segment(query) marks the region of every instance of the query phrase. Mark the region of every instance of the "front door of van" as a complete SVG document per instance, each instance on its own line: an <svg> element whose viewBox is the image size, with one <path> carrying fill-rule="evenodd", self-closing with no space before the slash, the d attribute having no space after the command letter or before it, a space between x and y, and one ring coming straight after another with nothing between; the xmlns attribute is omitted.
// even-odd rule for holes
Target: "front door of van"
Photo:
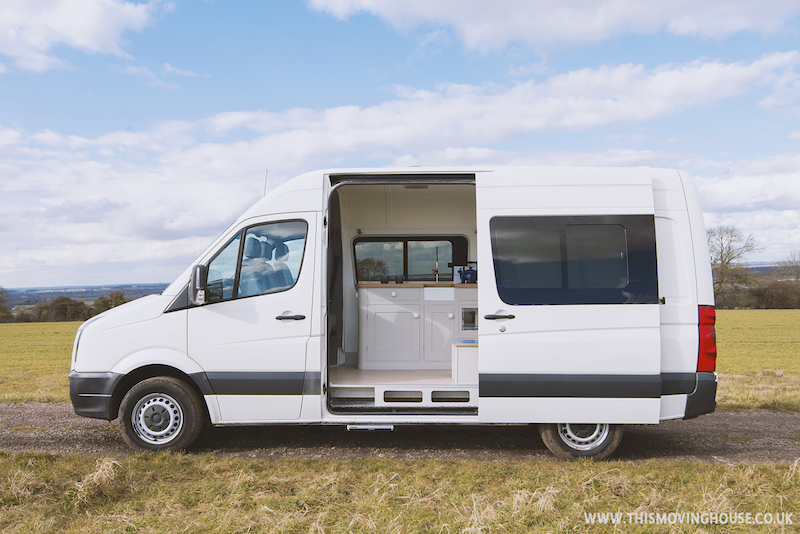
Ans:
<svg viewBox="0 0 800 534"><path fill-rule="evenodd" d="M583 175L581 169L553 169L535 170L511 169L477 175L480 419L489 422L588 423L656 423L659 419L661 395L659 309L655 239L653 189L650 179L639 170L609 169L602 174Z"/></svg>
<svg viewBox="0 0 800 534"><path fill-rule="evenodd" d="M225 423L295 420L299 418L303 399L306 352L311 330L312 296L314 273L316 214L308 213L266 218L239 229L208 263L208 286L205 305L189 309L188 317L188 355L204 368L218 401L221 421Z"/></svg>

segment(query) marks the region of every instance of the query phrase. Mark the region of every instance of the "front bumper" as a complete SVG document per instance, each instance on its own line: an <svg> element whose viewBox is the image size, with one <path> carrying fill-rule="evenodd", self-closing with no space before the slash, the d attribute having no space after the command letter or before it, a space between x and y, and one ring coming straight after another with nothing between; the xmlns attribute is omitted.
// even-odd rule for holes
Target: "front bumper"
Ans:
<svg viewBox="0 0 800 534"><path fill-rule="evenodd" d="M71 401L76 414L85 417L112 420L117 417L117 413L112 413L112 400L113 392L123 375L109 372L105 373L83 373L72 371L69 375Z"/></svg>

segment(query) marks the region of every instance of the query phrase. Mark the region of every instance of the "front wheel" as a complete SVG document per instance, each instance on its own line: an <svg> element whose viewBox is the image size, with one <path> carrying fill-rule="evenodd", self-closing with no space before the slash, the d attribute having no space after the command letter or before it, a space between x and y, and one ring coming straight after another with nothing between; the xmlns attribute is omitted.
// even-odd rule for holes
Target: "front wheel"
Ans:
<svg viewBox="0 0 800 534"><path fill-rule="evenodd" d="M557 457L564 460L572 460L580 458L590 458L600 460L608 458L616 449L622 439L623 429L621 425L603 424L578 424L561 423L557 424L542 424L538 426L542 440L548 449Z"/></svg>
<svg viewBox="0 0 800 534"><path fill-rule="evenodd" d="M183 381L170 377L155 377L143 381L135 385L124 397L120 406L120 425L123 437L127 444L134 448L149 450L182 450L191 445L199 435L203 425L203 410L201 398L194 389Z"/></svg>

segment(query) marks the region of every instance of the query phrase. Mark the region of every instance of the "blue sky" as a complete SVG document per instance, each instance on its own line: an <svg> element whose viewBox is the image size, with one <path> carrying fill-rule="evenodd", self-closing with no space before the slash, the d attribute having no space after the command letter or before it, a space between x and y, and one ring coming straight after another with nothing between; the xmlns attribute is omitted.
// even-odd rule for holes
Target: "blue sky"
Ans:
<svg viewBox="0 0 800 534"><path fill-rule="evenodd" d="M556 2L537 0L378 0L238 1L4 0L0 5L0 287L170 282L220 231L263 194L264 169L269 168L270 188L304 171L337 166L454 165L466 164L648 166L683 168L696 178L708 225L731 224L756 237L764 249L748 258L753 261L781 260L800 249L800 3L796 0L724 0L693 1L587 0Z"/></svg>

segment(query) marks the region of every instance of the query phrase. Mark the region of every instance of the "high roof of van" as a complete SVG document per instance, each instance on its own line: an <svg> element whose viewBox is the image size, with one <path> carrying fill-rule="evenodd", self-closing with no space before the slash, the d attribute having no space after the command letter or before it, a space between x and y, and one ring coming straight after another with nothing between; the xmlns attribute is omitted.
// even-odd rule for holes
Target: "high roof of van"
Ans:
<svg viewBox="0 0 800 534"><path fill-rule="evenodd" d="M647 176L658 179L670 189L682 189L680 176L675 169L652 169L648 167L543 167L484 166L453 166L352 168L335 168L318 170L305 173L282 183L244 213L238 220L243 220L268 212L275 212L274 204L278 202L283 213L324 210L326 202L324 196L326 191L325 176L330 176L335 182L338 177L384 177L388 179L418 179L423 180L449 176L467 179L471 175L476 175L501 171L537 173L539 180L550 175L555 181L568 180L577 184L583 180L617 182L626 178Z"/></svg>

